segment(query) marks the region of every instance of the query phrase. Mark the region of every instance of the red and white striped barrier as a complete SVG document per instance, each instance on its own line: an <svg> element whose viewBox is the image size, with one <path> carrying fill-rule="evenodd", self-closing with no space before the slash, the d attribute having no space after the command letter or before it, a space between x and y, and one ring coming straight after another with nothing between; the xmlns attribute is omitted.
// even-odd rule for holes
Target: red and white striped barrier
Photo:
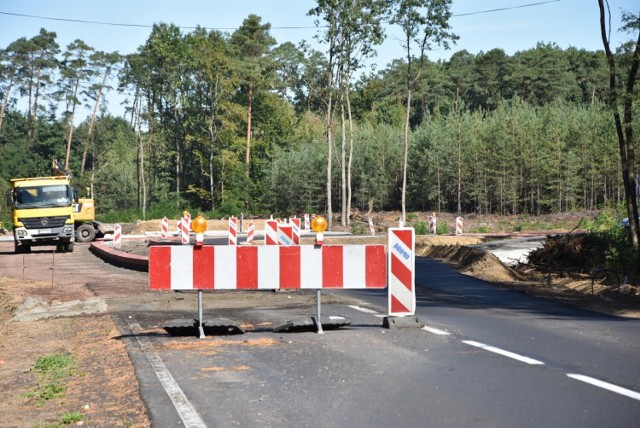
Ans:
<svg viewBox="0 0 640 428"><path fill-rule="evenodd" d="M307 232L311 231L310 230L310 218L309 214L304 214L304 230Z"/></svg>
<svg viewBox="0 0 640 428"><path fill-rule="evenodd" d="M116 224L114 227L114 235L113 244L114 248L121 248L122 238L121 224Z"/></svg>
<svg viewBox="0 0 640 428"><path fill-rule="evenodd" d="M189 227L190 223L187 216L182 217L181 226L181 243L184 245L189 244Z"/></svg>
<svg viewBox="0 0 640 428"><path fill-rule="evenodd" d="M431 234L435 234L437 233L437 229L436 224L437 220L435 215L429 217L429 233Z"/></svg>
<svg viewBox="0 0 640 428"><path fill-rule="evenodd" d="M237 218L233 217L229 217L229 234L228 245L237 245Z"/></svg>
<svg viewBox="0 0 640 428"><path fill-rule="evenodd" d="M278 245L278 238L277 234L278 222L277 220L267 220L265 223L265 245Z"/></svg>
<svg viewBox="0 0 640 428"><path fill-rule="evenodd" d="M386 288L387 269L384 245L325 245L318 248L311 245L295 246L214 246L206 245L199 248L167 245L150 247L149 264L149 283L151 289L162 290L282 289L365 288Z"/></svg>
<svg viewBox="0 0 640 428"><path fill-rule="evenodd" d="M375 228L373 222L371 218L368 219L368 220L371 236L375 235Z"/></svg>
<svg viewBox="0 0 640 428"><path fill-rule="evenodd" d="M294 240L293 232L293 228L291 225L283 224L278 224L277 229L277 235L278 245L288 246L295 245Z"/></svg>
<svg viewBox="0 0 640 428"><path fill-rule="evenodd" d="M161 222L161 238L163 239L167 239L168 235L168 218L164 216Z"/></svg>
<svg viewBox="0 0 640 428"><path fill-rule="evenodd" d="M293 218L291 219L290 220L290 224L292 228L293 235L292 236L294 245L300 245L300 236L301 230L300 232L301 219L299 218Z"/></svg>
<svg viewBox="0 0 640 428"><path fill-rule="evenodd" d="M458 216L456 219L456 225L455 234L458 235L462 235L463 233L463 218L462 216Z"/></svg>
<svg viewBox="0 0 640 428"><path fill-rule="evenodd" d="M389 287L388 294L388 310L390 316L399 316L414 315L416 306L415 285L415 234L413 228L390 228L388 231L389 235L388 248L388 258L389 274L388 283Z"/></svg>
<svg viewBox="0 0 640 428"><path fill-rule="evenodd" d="M252 222L250 223L249 223L247 235L247 239L246 243L250 245L252 245L254 242L254 232L255 226L253 222Z"/></svg>

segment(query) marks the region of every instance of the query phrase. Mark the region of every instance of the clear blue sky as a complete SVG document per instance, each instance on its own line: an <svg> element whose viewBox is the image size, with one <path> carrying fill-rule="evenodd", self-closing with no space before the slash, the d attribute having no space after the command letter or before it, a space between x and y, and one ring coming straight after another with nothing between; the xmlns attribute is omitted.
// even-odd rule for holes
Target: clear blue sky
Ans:
<svg viewBox="0 0 640 428"><path fill-rule="evenodd" d="M97 50L109 52L118 51L123 54L135 52L138 46L144 44L151 30L148 26L160 22L172 23L184 28L198 25L230 32L237 28L249 14L254 13L273 26L272 34L280 44L289 40L297 44L302 39L314 44L314 19L306 14L316 3L311 0L157 0L150 1L96 0L89 2L85 0L5 0L0 2L0 49L22 36L29 38L37 34L41 28L56 32L61 49L78 37ZM452 17L450 22L454 32L461 38L451 51L438 50L430 53L430 59L446 59L456 50L466 49L473 54L499 47L510 55L518 51L535 47L537 42L554 42L562 48L571 46L593 50L603 49L600 38L597 0L561 0L544 4L507 10ZM458 15L543 2L546 0L453 0L453 15ZM401 31L389 27L387 41L378 50L379 56L373 60L382 69L392 60L404 56L400 43ZM610 0L614 30L620 27L620 9L638 12L640 5L638 0ZM137 25L142 27L73 22L23 16L8 15L7 13L62 19ZM613 31L613 47L628 39L628 35Z"/></svg>

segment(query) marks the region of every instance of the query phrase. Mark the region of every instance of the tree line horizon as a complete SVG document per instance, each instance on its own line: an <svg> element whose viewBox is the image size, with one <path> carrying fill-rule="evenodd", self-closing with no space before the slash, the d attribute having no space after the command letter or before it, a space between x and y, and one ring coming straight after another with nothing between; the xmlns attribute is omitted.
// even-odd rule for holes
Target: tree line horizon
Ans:
<svg viewBox="0 0 640 428"><path fill-rule="evenodd" d="M170 210L190 209L216 215L283 215L309 212L333 214L332 205L341 207L336 217L348 226L350 211L406 210L533 215L619 206L625 199L614 121L608 106L610 75L605 53L544 43L508 56L500 47L473 55L465 50L455 51L448 60L430 61L427 54L434 41L453 48L456 37L448 27L448 2L442 0L439 18L421 26L433 30L422 51L409 49L412 39L398 48L399 57L379 72L363 72L363 59L373 56L383 36L373 20L380 3L373 0L356 16L354 10L341 10L336 19L329 1L321 1L310 13L329 26L317 34L328 52L315 51L307 44L277 43L259 16L251 15L231 34L199 28L185 33L173 24L154 24L147 41L131 54L99 52L78 39L61 50L53 33L43 28L37 36L15 40L0 51L0 190L4 193L11 177L48 175L51 158L64 160L79 188L92 187L101 213L136 213L142 218ZM634 46L630 41L615 51L621 88ZM112 116L104 98L110 90L126 95L124 116ZM90 113L77 127L79 109L85 105ZM3 204L0 219L9 216ZM397 11L395 19L407 18Z"/></svg>

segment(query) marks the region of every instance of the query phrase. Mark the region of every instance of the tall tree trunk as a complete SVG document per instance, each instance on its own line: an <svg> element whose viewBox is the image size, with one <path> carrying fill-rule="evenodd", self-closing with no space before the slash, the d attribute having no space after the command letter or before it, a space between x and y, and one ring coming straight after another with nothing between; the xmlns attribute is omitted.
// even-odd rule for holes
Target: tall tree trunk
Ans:
<svg viewBox="0 0 640 428"><path fill-rule="evenodd" d="M405 119L404 136L404 151L403 170L402 193L401 199L402 211L402 219L403 225L406 220L406 194L407 176L408 158L409 136L410 113L411 105L411 90L409 87L407 93L406 115Z"/></svg>
<svg viewBox="0 0 640 428"><path fill-rule="evenodd" d="M176 151L176 201L178 206L180 205L180 201L181 167L181 147L178 134L178 114L177 97L174 97L174 109L173 107L174 115L175 127L174 136Z"/></svg>
<svg viewBox="0 0 640 428"><path fill-rule="evenodd" d="M98 90L97 98L92 111L89 127L87 135L87 142L84 149L82 158L81 171L81 175L84 175L88 150L92 142L92 134L97 114L98 109L101 102L103 90L107 79L109 75L109 71L106 71L104 75L100 86Z"/></svg>
<svg viewBox="0 0 640 428"><path fill-rule="evenodd" d="M462 167L461 165L462 161L461 124L461 110L459 94L459 87L456 91L456 102L457 132L456 136L457 144L457 207L457 214L461 216L461 197L462 177L461 171Z"/></svg>
<svg viewBox="0 0 640 428"><path fill-rule="evenodd" d="M69 171L70 153L72 140L74 128L74 121L76 105L75 101L71 101L71 113L69 123L69 129L67 145L65 161L65 169ZM76 79L75 85L73 93L73 100L76 98L79 85L79 81L80 80Z"/></svg>
<svg viewBox="0 0 640 428"><path fill-rule="evenodd" d="M345 112L344 89L343 87L340 94L340 106L341 128L341 204L341 225L344 227L347 223L346 216L347 218L346 198L347 200L346 189L347 185L346 180L346 121Z"/></svg>
<svg viewBox="0 0 640 428"><path fill-rule="evenodd" d="M332 168L332 156L333 136L332 127L333 125L332 120L333 110L332 112L333 91L330 85L327 109L327 146L328 150L327 159L327 219L328 229L331 229L332 223L332 178L331 174Z"/></svg>
<svg viewBox="0 0 640 428"><path fill-rule="evenodd" d="M625 202L630 223L630 237L633 248L636 252L640 252L640 226L638 216L638 205L635 184L635 153L633 133L633 108L634 86L640 64L640 32L636 44L626 86L626 91L623 102L624 124L621 118L618 108L618 97L616 81L616 68L615 59L610 49L606 24L606 14L604 8L605 0L598 0L600 15L600 23L601 35L609 68L610 94L608 104L613 113L619 148L625 197ZM607 1L607 9L610 8Z"/></svg>
<svg viewBox="0 0 640 428"><path fill-rule="evenodd" d="M35 92L32 115L29 130L29 137L30 141L34 142L36 132L38 108L39 103L40 85L41 75L42 71L41 67L38 67L38 71L37 76Z"/></svg>
<svg viewBox="0 0 640 428"><path fill-rule="evenodd" d="M136 123L138 150L139 155L138 162L139 183L140 187L139 198L140 196L139 206L141 206L143 219L146 219L146 191L145 168L145 164L144 147L143 140L141 134L141 117L140 108L138 105L138 110L136 116Z"/></svg>
<svg viewBox="0 0 640 428"><path fill-rule="evenodd" d="M350 218L352 199L352 165L353 161L354 139L353 121L350 100L349 88L347 86L346 93L347 111L348 115L349 129L349 151L347 167L347 226L351 225L350 224Z"/></svg>
<svg viewBox="0 0 640 428"><path fill-rule="evenodd" d="M247 128L246 151L246 172L248 178L250 174L250 161L251 139L251 132L252 110L253 88L253 82L250 78L249 83L248 111L247 114Z"/></svg>
<svg viewBox="0 0 640 428"><path fill-rule="evenodd" d="M10 79L8 87L5 93L5 95L2 104L0 108L0 130L2 129L2 125L3 119L8 102L10 94L14 81L13 75L11 79Z"/></svg>

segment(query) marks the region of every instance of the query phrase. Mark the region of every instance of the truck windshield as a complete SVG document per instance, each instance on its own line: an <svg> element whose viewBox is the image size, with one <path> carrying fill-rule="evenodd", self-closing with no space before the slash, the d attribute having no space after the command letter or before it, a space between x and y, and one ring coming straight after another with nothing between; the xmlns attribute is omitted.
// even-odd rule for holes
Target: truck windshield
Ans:
<svg viewBox="0 0 640 428"><path fill-rule="evenodd" d="M63 207L71 206L71 187L67 185L48 185L46 186L37 186L19 187L15 189L14 199L15 207L19 209L38 208Z"/></svg>

